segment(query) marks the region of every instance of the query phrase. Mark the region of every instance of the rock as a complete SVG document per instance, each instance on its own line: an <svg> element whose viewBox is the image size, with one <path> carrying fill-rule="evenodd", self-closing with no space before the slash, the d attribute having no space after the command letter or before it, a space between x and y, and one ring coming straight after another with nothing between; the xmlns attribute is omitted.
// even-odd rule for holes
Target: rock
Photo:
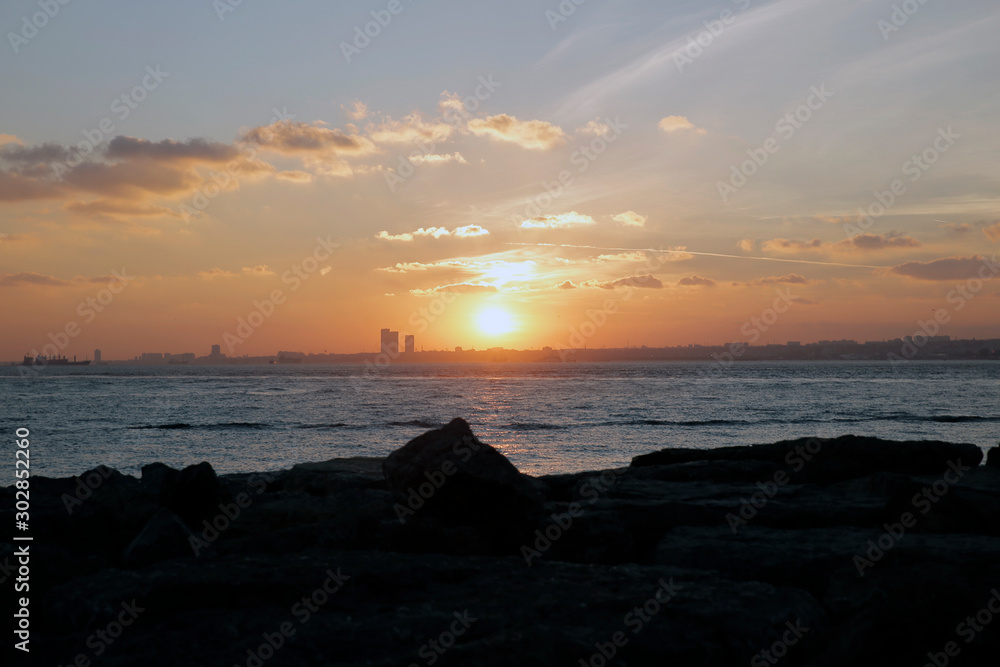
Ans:
<svg viewBox="0 0 1000 667"><path fill-rule="evenodd" d="M203 462L199 464L187 467L175 475L165 474L160 491L161 505L175 513L191 527L198 527L203 520L209 519L219 512L219 506L227 500L223 486L209 462Z"/></svg>
<svg viewBox="0 0 1000 667"><path fill-rule="evenodd" d="M890 443L853 437L826 441L798 471L782 457L804 442L776 443L711 461L701 452L664 455L691 461L533 478L521 474L498 452L475 439L467 423L458 420L411 442L386 460L354 459L299 465L290 470L216 476L207 463L180 471L150 465L141 481L108 473L56 480L32 479L32 651L38 664L63 664L75 654L93 655L95 633L111 629L127 606L141 615L99 657L106 666L228 664L376 666L421 663L434 654L436 665L665 664L771 664L792 626L805 633L780 661L781 666L920 664L958 638L955 626L1000 596L1000 474L995 467L971 468L945 489L925 514L912 497L944 477L942 457L956 453L968 467L977 461L964 445ZM991 627L960 648L966 664L993 664L1000 651L1000 636ZM203 525L189 520L207 514L217 534L210 535L212 558L189 558ZM0 580L18 566L14 543L0 543ZM0 488L0 520L13 521L14 487ZM904 532L896 525L905 511L919 515ZM668 604L656 595L675 583L678 589ZM429 647L444 637L451 647L441 656ZM467 615L476 620L459 634L454 623ZM295 632L283 640L277 633L284 623ZM167 507L187 507L187 521ZM344 581L334 589L325 588L334 575ZM522 545L538 551L529 564Z"/></svg>
<svg viewBox="0 0 1000 667"><path fill-rule="evenodd" d="M336 459L319 463L305 463L296 465L280 478L283 490L295 492L300 491L318 496L327 496L343 492L370 488L385 489L386 485L382 469L384 459L372 457L356 457L352 458Z"/></svg>
<svg viewBox="0 0 1000 667"><path fill-rule="evenodd" d="M419 436L388 456L383 465L383 471L390 490L399 502L422 506L421 510L477 520L505 517L522 518L539 512L543 500L538 483L520 472L496 449L478 440L464 419L455 419L447 425Z"/></svg>
<svg viewBox="0 0 1000 667"><path fill-rule="evenodd" d="M986 466L996 468L1000 468L1000 446L996 446L989 450L986 462Z"/></svg>
<svg viewBox="0 0 1000 667"><path fill-rule="evenodd" d="M766 461L783 465L798 483L814 483L827 484L859 477L866 477L878 472L888 472L914 475L939 474L949 469L949 463L960 461L965 466L978 466L983 458L982 451L977 445L948 443L937 441L889 441L876 438L847 435L832 439L808 438L749 446L734 446L710 449L673 448L635 457L632 461L633 467L672 465L697 461Z"/></svg>
<svg viewBox="0 0 1000 667"><path fill-rule="evenodd" d="M166 509L160 509L146 524L136 538L128 545L123 554L123 564L127 567L139 567L162 560L185 556L204 555L206 546L199 546L197 554L191 544L200 540L177 515Z"/></svg>
<svg viewBox="0 0 1000 667"><path fill-rule="evenodd" d="M180 472L175 469L160 462L155 462L141 467L141 482L145 486L153 493L159 494L165 480L174 478Z"/></svg>

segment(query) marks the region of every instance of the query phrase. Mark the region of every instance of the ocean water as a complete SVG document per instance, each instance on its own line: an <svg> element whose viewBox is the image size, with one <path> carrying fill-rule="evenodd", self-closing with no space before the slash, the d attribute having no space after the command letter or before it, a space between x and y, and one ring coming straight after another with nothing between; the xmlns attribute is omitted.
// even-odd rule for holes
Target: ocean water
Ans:
<svg viewBox="0 0 1000 667"><path fill-rule="evenodd" d="M272 366L118 366L51 368L25 379L12 367L0 368L0 426L8 443L8 465L0 466L0 485L13 480L13 438L17 427L31 430L33 475L66 476L103 464L137 476L141 466L158 460L177 467L208 460L220 473L288 468L295 463L343 457L385 455L426 430L460 416L468 420L477 436L501 450L522 472L540 474L624 466L636 455L667 447L711 447L754 444L805 436L831 437L849 433L901 439L938 439L993 447L1000 439L1000 363L943 361L900 364L861 362L792 362L744 363L725 368L706 362L395 365L371 375L358 365Z"/></svg>

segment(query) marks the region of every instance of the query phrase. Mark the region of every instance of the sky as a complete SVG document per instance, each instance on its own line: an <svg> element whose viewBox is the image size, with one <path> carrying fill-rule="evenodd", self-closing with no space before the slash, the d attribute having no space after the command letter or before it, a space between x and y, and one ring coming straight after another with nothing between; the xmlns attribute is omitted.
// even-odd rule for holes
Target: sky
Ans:
<svg viewBox="0 0 1000 667"><path fill-rule="evenodd" d="M1000 338L1000 267L995 262L1000 245L999 6L989 0L580 1L379 0L358 2L215 0L73 2L10 0L0 7L0 336L0 360L41 353L124 359L146 352L207 353L214 343L231 356L378 350L381 327L415 335L418 349L658 346L831 339L884 340L925 332L961 338Z"/></svg>

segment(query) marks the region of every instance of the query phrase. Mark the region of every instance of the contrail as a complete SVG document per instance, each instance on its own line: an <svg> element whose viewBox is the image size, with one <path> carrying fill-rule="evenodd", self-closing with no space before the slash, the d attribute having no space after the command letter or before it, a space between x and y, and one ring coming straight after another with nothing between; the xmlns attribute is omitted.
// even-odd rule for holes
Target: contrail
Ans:
<svg viewBox="0 0 1000 667"><path fill-rule="evenodd" d="M582 245L526 243L505 243L505 245L528 246L542 246L564 248L579 248L583 249L662 253L679 254L764 261L816 265L872 269L887 269L892 268L885 266L867 265L807 260L725 254L692 251L688 250L670 250L651 248L634 248L602 247Z"/></svg>

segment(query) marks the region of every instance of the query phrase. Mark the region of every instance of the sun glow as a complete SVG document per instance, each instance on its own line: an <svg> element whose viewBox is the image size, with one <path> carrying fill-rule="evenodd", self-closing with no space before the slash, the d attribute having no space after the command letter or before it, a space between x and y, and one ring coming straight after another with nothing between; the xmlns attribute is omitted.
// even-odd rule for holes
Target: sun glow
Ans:
<svg viewBox="0 0 1000 667"><path fill-rule="evenodd" d="M480 312L478 316L478 325L481 331L489 335L499 335L509 333L515 329L515 324L513 319L509 313L501 308L491 307Z"/></svg>

